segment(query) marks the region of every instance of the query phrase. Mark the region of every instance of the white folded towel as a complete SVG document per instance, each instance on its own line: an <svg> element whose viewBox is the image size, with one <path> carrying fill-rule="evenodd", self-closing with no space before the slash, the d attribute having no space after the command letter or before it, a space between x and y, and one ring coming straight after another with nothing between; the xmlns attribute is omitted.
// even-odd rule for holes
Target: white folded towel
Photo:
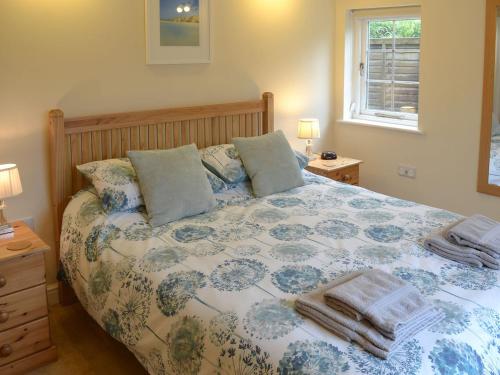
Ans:
<svg viewBox="0 0 500 375"><path fill-rule="evenodd" d="M462 246L470 247L486 253L496 259L500 259L500 223L482 215L474 215L469 218L465 219L450 227L445 237L450 241Z"/></svg>
<svg viewBox="0 0 500 375"><path fill-rule="evenodd" d="M311 319L343 339L350 342L355 342L370 353L382 359L386 359L404 342L426 328L438 322L444 317L444 313L434 308L427 310L426 314L420 315L418 319L414 319L399 329L397 338L391 339L380 333L369 321L365 320L360 321L326 305L324 298L324 293L341 284L349 280L356 275L362 274L362 272L358 272L335 280L325 286L298 298L295 303L296 310L303 315Z"/></svg>

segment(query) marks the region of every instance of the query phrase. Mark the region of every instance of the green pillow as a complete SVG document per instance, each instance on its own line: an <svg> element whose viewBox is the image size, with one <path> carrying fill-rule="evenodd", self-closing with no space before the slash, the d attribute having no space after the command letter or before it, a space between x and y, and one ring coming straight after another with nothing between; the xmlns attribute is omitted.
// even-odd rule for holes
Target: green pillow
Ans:
<svg viewBox="0 0 500 375"><path fill-rule="evenodd" d="M233 142L238 152L247 172L252 182L253 192L256 197L262 197L276 193L282 192L296 187L303 186L304 182L297 158L282 131L279 131L258 137L240 138L233 139Z"/></svg>
<svg viewBox="0 0 500 375"><path fill-rule="evenodd" d="M207 212L216 206L216 201L210 184L195 145L189 145L170 150L140 151L129 151L128 155L136 171L148 213L150 224L154 227L162 225L182 218Z"/></svg>

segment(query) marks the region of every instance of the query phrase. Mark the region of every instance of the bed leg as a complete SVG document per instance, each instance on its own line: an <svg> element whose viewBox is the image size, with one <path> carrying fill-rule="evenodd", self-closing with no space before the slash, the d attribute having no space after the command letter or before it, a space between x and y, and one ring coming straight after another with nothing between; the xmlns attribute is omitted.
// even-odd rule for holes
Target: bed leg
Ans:
<svg viewBox="0 0 500 375"><path fill-rule="evenodd" d="M68 306L78 301L76 295L71 287L67 283L63 282L59 282L59 303L63 306Z"/></svg>

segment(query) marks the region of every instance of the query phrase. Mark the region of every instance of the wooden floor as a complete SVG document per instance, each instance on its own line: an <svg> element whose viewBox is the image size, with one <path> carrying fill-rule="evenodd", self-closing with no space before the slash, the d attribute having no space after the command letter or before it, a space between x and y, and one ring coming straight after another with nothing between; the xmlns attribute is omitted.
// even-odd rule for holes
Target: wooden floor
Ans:
<svg viewBox="0 0 500 375"><path fill-rule="evenodd" d="M60 375L103 374L107 375L116 374L131 374L138 375L147 374L144 369L130 352L122 345L106 334L88 315L79 304L75 304L64 307L57 305L50 308L50 316L53 339L58 351L59 356L58 361L29 373L29 375Z"/></svg>

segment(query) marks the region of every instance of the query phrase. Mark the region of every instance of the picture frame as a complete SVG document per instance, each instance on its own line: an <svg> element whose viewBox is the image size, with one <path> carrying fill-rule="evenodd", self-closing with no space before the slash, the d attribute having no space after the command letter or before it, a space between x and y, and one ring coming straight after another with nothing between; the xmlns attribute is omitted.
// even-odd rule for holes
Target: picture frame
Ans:
<svg viewBox="0 0 500 375"><path fill-rule="evenodd" d="M146 45L146 61L147 65L160 64L206 64L211 62L212 56L212 32L211 21L210 0L145 0L145 23Z"/></svg>

